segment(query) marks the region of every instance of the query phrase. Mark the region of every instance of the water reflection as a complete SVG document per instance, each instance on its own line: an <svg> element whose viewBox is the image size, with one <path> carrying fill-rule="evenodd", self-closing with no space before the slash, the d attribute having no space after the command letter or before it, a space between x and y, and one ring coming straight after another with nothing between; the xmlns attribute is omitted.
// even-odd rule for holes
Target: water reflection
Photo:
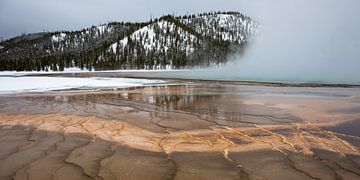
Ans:
<svg viewBox="0 0 360 180"><path fill-rule="evenodd" d="M52 95L34 96L28 96L19 100L9 100L8 103L16 102L17 111L25 111L33 113L39 112L44 113L61 113L65 114L94 115L104 118L129 118L126 116L120 116L119 113L124 113L121 109L128 107L134 108L139 111L152 112L156 112L156 114L152 114L153 118L162 118L168 116L167 112L177 112L195 115L203 119L208 120L215 121L222 124L237 123L254 123L261 124L294 122L299 120L281 109L265 105L254 105L244 104L243 101L251 97L250 91L239 86L218 84L198 84L192 85L186 84L184 85L173 85L130 88L114 92L94 93L77 93L73 94L69 93ZM9 108L2 111L9 112ZM174 119L179 121L180 118Z"/></svg>
<svg viewBox="0 0 360 180"><path fill-rule="evenodd" d="M153 104L161 108L162 111L177 110L198 114L203 117L212 117L219 121L252 122L268 122L272 121L277 122L287 122L296 120L296 117L291 117L287 114L283 113L282 115L280 109L278 109L273 107L253 105L246 105L241 102L245 99L250 97L242 95L242 89L236 86L212 85L206 84L208 85L185 85L167 86L147 87L132 91L120 93L121 100L142 102L145 103ZM274 115L274 112L279 112L280 115Z"/></svg>

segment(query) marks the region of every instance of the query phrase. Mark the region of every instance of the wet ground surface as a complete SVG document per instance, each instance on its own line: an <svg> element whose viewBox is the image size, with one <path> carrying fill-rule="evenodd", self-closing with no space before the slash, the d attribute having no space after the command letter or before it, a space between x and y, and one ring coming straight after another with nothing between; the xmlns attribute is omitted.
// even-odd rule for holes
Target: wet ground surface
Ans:
<svg viewBox="0 0 360 180"><path fill-rule="evenodd" d="M0 95L0 179L291 179L360 179L360 138L358 133L360 98L360 89L355 87L351 88L329 88L253 86L212 82L191 82L171 81L161 85L106 91L85 92L73 91L30 94Z"/></svg>
<svg viewBox="0 0 360 180"><path fill-rule="evenodd" d="M323 128L323 129L339 133L344 134L360 137L360 119L352 121L349 122L346 122L336 126L326 127Z"/></svg>

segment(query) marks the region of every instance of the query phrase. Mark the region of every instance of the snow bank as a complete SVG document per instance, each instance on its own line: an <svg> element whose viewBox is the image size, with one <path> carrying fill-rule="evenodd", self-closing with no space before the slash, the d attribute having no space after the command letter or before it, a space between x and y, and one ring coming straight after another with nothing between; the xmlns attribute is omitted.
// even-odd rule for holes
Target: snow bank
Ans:
<svg viewBox="0 0 360 180"><path fill-rule="evenodd" d="M145 69L141 70L113 70L97 71L93 71L85 70L87 69L82 70L79 68L74 67L72 68L65 68L64 71L0 71L0 77L3 76L24 76L34 74L54 74L73 73L88 73L90 72L95 73L100 72L109 73L113 73L120 72L118 73L133 72L140 72L138 73L145 72L166 72L170 71L175 72L186 71L190 71L190 69L175 69L177 70L171 69L163 69L149 70Z"/></svg>
<svg viewBox="0 0 360 180"><path fill-rule="evenodd" d="M63 90L75 88L118 88L133 87L142 86L154 83L161 83L165 81L157 80L136 79L128 78L75 78L53 77L0 77L0 93L7 93L30 92L41 92L55 90Z"/></svg>

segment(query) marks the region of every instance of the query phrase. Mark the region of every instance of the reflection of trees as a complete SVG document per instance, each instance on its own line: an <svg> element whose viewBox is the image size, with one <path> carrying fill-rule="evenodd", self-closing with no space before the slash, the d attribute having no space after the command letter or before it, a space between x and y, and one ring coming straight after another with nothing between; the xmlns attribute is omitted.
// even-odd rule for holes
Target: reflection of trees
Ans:
<svg viewBox="0 0 360 180"><path fill-rule="evenodd" d="M222 104L220 100L225 97L221 95L163 95L161 96L155 96L155 103L162 108L167 109L176 110L180 110L188 112L195 113L201 115L207 115L217 119L218 120L224 120L239 121L241 118L241 104L237 104L237 109L236 107L237 112L232 112L233 109L226 108L233 105L229 104Z"/></svg>
<svg viewBox="0 0 360 180"><path fill-rule="evenodd" d="M207 86L203 87L187 85L178 85L174 86L166 86L144 87L141 92L128 92L120 94L120 98L124 100L137 101L153 104L159 107L164 110L179 110L197 114L202 115L207 115L215 118L219 120L232 120L236 121L240 119L241 113L238 111L243 108L241 108L241 103L231 104L225 99L229 97L225 95L230 92L236 91L236 89L229 87L218 86L212 87ZM236 112L231 112L234 110L234 106Z"/></svg>
<svg viewBox="0 0 360 180"><path fill-rule="evenodd" d="M87 94L64 95L48 96L39 96L29 97L25 98L30 102L38 102L35 104L46 104L54 107L58 106L62 107L70 105L77 107L77 105L88 108L96 103L108 103L126 101L138 102L137 106L141 106L141 103L146 103L156 105L163 111L170 110L177 110L209 116L218 120L232 120L236 121L239 120L244 110L239 102L240 97L236 96L231 96L226 95L231 91L233 92L237 90L228 87L216 86L217 87L182 85L177 85L173 86L153 86L129 89L124 89L121 93ZM231 101L233 97L235 97L235 101Z"/></svg>
<svg viewBox="0 0 360 180"><path fill-rule="evenodd" d="M155 101L155 104L163 108L170 109L181 109L184 107L190 106L194 104L196 100L200 98L200 96L186 95L166 95L164 96L158 96L154 97Z"/></svg>

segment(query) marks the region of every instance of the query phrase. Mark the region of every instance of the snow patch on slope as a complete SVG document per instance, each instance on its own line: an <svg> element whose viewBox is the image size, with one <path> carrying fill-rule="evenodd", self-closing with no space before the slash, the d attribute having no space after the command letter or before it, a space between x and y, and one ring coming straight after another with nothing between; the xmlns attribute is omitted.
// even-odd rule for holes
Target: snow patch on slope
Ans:
<svg viewBox="0 0 360 180"><path fill-rule="evenodd" d="M163 20L157 22L143 27L137 30L130 35L125 37L118 42L113 43L110 47L113 53L116 53L116 49L119 48L123 49L124 47L128 45L129 41L136 42L134 41L141 43L142 45L147 51L152 50L158 51L161 50L165 50L166 53L170 46L179 46L183 50L185 50L187 54L194 52L194 47L192 46L193 42L197 41L197 37L190 33L176 26L174 23ZM183 40L181 45L176 40L173 35L178 36L179 39ZM165 36L168 31L171 35Z"/></svg>
<svg viewBox="0 0 360 180"><path fill-rule="evenodd" d="M244 16L241 14L215 14L211 15L202 15L191 18L183 19L180 21L194 28L196 32L209 36L215 39L219 39L232 42L236 42L241 43L246 40L246 36L250 36L255 33L257 27L257 23L252 20L248 17Z"/></svg>
<svg viewBox="0 0 360 180"><path fill-rule="evenodd" d="M53 42L57 42L64 41L66 36L66 34L64 33L58 33L60 34L53 35L51 39L52 39Z"/></svg>

